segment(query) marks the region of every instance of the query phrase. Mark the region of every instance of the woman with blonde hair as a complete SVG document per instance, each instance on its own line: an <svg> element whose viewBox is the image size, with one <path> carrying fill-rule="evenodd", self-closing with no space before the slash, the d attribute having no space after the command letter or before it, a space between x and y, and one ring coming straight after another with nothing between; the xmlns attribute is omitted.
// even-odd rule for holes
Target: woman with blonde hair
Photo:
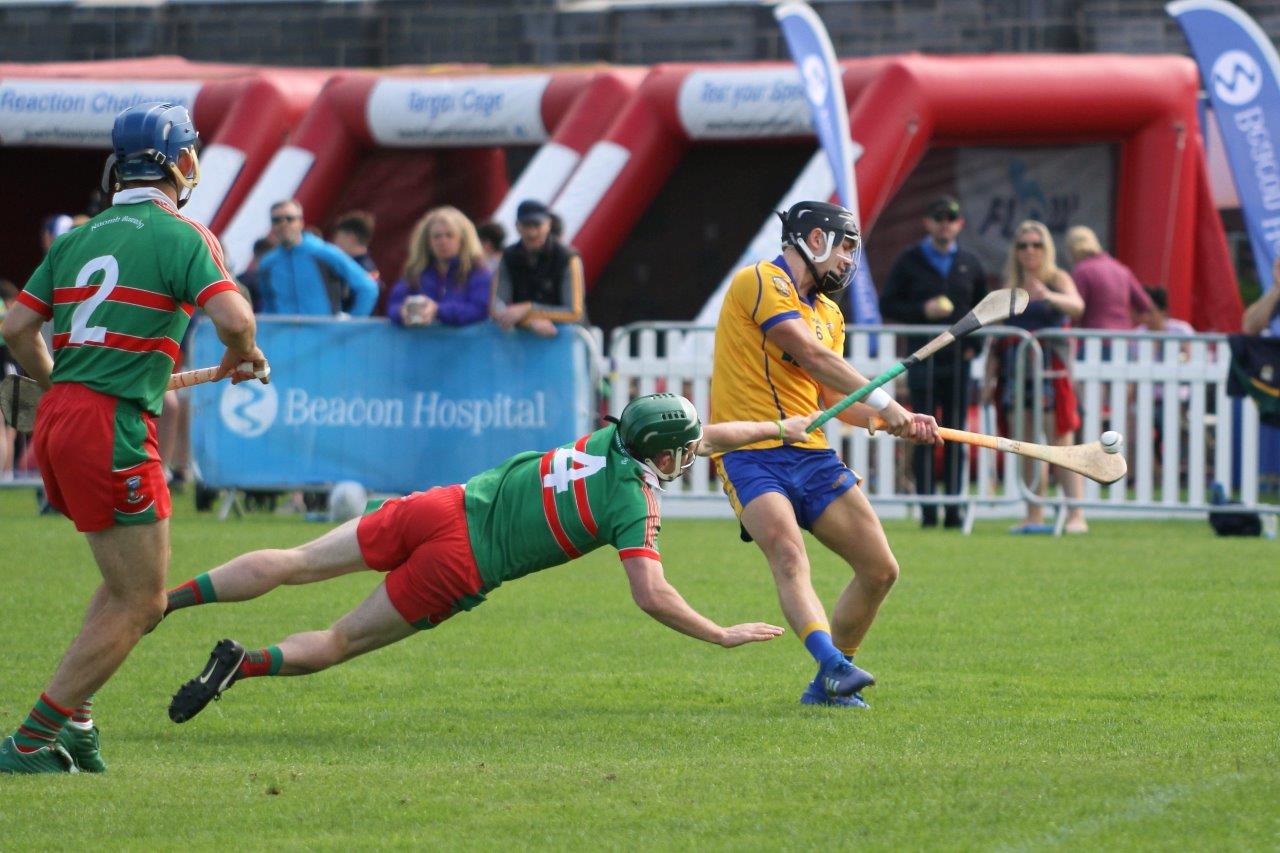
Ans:
<svg viewBox="0 0 1280 853"><path fill-rule="evenodd" d="M1083 315L1085 306L1070 276L1057 267L1054 243L1048 227L1034 219L1018 224L1005 266L1003 286L1009 288L1020 286L1028 291L1030 301L1024 313L1008 320L1008 324L1034 333L1043 329L1064 327ZM1052 445L1071 445L1080 423L1077 400L1069 373L1071 357L1069 349L1062 340L1043 340L1043 370L1047 377L1043 383L1044 429ZM995 348L988 359L983 403L999 402L1007 421L1013 421L1015 349L1011 341L1003 341ZM1044 523L1042 504L1028 503L1025 520L1010 530L1016 533L1049 533L1053 528ZM1078 474L1055 468L1060 485L1069 499L1080 500L1083 496L1083 482ZM1065 529L1068 533L1087 533L1087 525L1082 508L1074 507L1068 510ZM1046 494L1047 478L1043 463L1028 462L1023 474L1029 479L1039 466L1039 495ZM1024 409L1019 434L1020 438L1033 440L1034 412ZM1024 400L1033 403L1035 387L1024 387Z"/></svg>
<svg viewBox="0 0 1280 853"><path fill-rule="evenodd" d="M427 212L415 227L410 242L410 249L403 276L393 287L388 297L387 314L395 324L406 326L426 326L437 322L452 326L470 325L485 320L488 315L491 273L485 264L475 226L462 212L452 206L441 206Z"/></svg>

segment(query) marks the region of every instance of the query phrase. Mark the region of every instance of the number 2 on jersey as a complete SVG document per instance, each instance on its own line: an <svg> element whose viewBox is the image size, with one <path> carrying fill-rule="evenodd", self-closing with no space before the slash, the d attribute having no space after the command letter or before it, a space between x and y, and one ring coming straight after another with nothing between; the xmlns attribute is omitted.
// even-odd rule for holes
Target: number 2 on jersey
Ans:
<svg viewBox="0 0 1280 853"><path fill-rule="evenodd" d="M103 326L87 326L88 321L94 310L105 301L118 284L119 274L118 262L112 255L105 255L93 259L86 263L77 275L75 285L78 288L88 287L90 279L98 272L103 272L103 278L93 295L79 304L72 316L69 342L73 344L102 343L108 330Z"/></svg>
<svg viewBox="0 0 1280 853"><path fill-rule="evenodd" d="M543 478L543 487L553 489L557 494L569 489L572 482L588 477L604 468L606 462L605 457L587 454L572 448L559 448L553 455L551 469ZM572 467L572 463L576 463L584 467Z"/></svg>

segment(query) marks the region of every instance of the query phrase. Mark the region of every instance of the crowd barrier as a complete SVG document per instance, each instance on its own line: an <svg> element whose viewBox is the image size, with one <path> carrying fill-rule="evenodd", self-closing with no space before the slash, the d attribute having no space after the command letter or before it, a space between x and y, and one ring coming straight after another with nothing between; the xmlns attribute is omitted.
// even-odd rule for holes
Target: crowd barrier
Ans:
<svg viewBox="0 0 1280 853"><path fill-rule="evenodd" d="M970 362L972 382L983 377L988 340L1012 337L1017 367L1033 394L1020 393L1024 383L1015 379L1014 417L1010 417L1010 436L1045 444L1039 394L1044 376L1040 353L1051 341L1066 340L1076 352L1070 367L1084 418L1076 442L1095 441L1104 430L1115 429L1125 434L1129 477L1107 487L1088 481L1081 504L1091 516L1140 516L1207 513L1210 483L1219 482L1248 509L1274 515L1279 506L1259 503L1259 417L1253 401L1235 401L1225 393L1231 354L1224 335L1174 335L1054 330L1033 335L1016 328L979 329L969 340L983 343L982 355ZM709 411L715 329L678 323L642 323L616 329L610 341L613 395L609 407L616 416L630 395L668 390L686 394L702 413ZM834 420L827 425L828 437L850 466L864 476L864 485L881 514L902 516L923 499L914 494L906 446L887 435L872 436ZM956 498L940 494L923 501L967 504L966 525L981 517L1012 517L1022 513L1025 500L1042 501L1061 510L1069 502L1059 494L1040 499L1020 466L991 450L968 448L968 491ZM700 458L686 477L668 487L663 499L665 515L690 517L729 516L730 510L709 460ZM944 326L887 326L849 329L847 357L864 375L873 376L896 363L900 335L936 335ZM979 406L972 423L958 426L988 433L998 430L994 407ZM1018 411L1032 411L1035 436L1017 436ZM905 382L895 395L906 400ZM1059 531L1066 513L1057 512Z"/></svg>
<svg viewBox="0 0 1280 853"><path fill-rule="evenodd" d="M372 491L400 493L460 481L521 451L549 447L586 432L594 424L595 378L600 358L595 340L584 330L566 326L552 339L503 332L489 323L462 328L403 329L383 320L261 317L257 341L272 363L272 383L210 384L191 388L193 415L192 449L205 484L217 488L288 489L355 480ZM194 334L192 360L197 365L217 364L224 350L211 323L200 323Z"/></svg>

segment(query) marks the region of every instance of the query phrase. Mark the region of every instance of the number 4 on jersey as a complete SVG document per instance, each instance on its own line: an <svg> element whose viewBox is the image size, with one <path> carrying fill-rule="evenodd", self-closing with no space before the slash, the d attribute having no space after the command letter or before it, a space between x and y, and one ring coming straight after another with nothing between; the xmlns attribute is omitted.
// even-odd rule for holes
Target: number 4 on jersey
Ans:
<svg viewBox="0 0 1280 853"><path fill-rule="evenodd" d="M572 448L560 448L554 453L550 472L543 477L543 487L553 489L557 494L569 489L572 482L592 475L604 468L606 461L605 457L587 454Z"/></svg>

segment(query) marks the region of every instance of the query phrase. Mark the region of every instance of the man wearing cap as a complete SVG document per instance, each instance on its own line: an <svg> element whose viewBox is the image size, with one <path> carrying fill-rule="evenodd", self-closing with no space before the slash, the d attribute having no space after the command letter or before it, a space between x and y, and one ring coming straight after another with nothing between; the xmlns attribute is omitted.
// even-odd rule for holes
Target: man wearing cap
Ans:
<svg viewBox="0 0 1280 853"><path fill-rule="evenodd" d="M503 329L520 327L549 338L557 334L555 323L584 323L584 278L581 260L576 251L551 237L551 211L537 200L524 200L517 207L517 229L520 239L504 251L495 276L492 315L495 322Z"/></svg>
<svg viewBox="0 0 1280 853"><path fill-rule="evenodd" d="M881 295L881 311L886 323L951 325L965 315L987 292L986 275L977 256L959 247L957 238L965 223L959 202L951 196L941 196L930 205L923 220L926 237L899 255L892 268ZM910 401L915 410L936 416L940 425L963 429L969 402L967 365L976 352L972 344L962 344L943 351L907 372ZM918 444L912 451L917 494L932 495L935 489L934 448ZM959 495L963 486L963 445L947 443L944 450L945 488L948 495ZM958 527L963 524L959 505L947 505L945 512L945 527ZM937 524L936 505L922 504L922 522L927 528ZM929 336L911 337L904 346L910 352L927 342Z"/></svg>

